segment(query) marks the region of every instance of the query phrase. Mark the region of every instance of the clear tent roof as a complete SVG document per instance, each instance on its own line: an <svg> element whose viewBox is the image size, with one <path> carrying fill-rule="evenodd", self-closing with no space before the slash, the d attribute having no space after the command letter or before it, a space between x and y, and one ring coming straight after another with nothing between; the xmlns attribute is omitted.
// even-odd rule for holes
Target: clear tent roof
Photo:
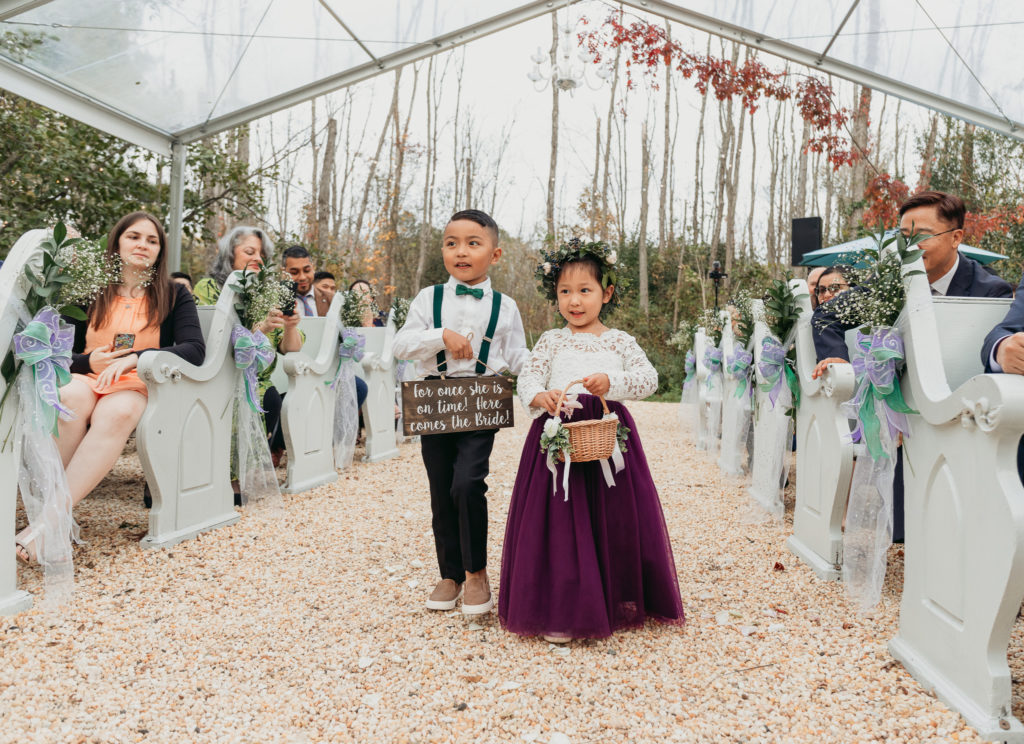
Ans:
<svg viewBox="0 0 1024 744"><path fill-rule="evenodd" d="M19 51L0 46L0 86L153 150L166 151L172 143L191 141L564 6L552 0L377 0L371 3L343 0L0 0L0 32L34 40ZM628 0L624 5L694 26L1024 139L1024 77L1019 72L1024 53L1016 35L1024 29L1024 4L1002 0L776 0L769 2L725 0ZM587 13L599 18L616 5L588 2Z"/></svg>

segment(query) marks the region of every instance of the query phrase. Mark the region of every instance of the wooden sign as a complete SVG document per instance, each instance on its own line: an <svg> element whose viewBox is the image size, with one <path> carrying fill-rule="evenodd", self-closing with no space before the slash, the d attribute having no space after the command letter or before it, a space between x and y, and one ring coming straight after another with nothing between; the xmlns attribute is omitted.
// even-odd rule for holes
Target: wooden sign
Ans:
<svg viewBox="0 0 1024 744"><path fill-rule="evenodd" d="M511 379L503 376L485 376L402 382L403 431L405 435L435 434L509 427L513 426L513 385Z"/></svg>

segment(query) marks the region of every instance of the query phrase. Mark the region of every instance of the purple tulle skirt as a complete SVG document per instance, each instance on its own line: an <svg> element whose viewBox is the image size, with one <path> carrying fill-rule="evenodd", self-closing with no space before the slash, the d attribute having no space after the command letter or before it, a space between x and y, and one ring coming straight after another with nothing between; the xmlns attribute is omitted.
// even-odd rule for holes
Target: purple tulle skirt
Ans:
<svg viewBox="0 0 1024 744"><path fill-rule="evenodd" d="M608 488L598 462L571 464L568 502L562 488L563 463L556 466L558 477L557 494L552 494L552 476L538 442L548 415L535 419L526 439L509 508L504 544L499 596L499 617L506 630L523 635L564 634L576 638L608 636L619 629L642 626L648 618L682 625L684 615L672 552L662 509L632 417L623 405L609 400L609 407L630 430L624 470L614 475L616 487ZM584 409L575 411L572 421L599 418L602 414L600 399L584 393L578 397Z"/></svg>

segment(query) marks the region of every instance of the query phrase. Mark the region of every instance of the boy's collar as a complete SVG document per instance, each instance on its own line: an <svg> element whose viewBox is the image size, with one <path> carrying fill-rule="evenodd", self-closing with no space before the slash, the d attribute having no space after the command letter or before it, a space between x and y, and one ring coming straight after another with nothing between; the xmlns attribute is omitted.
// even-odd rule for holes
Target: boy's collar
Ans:
<svg viewBox="0 0 1024 744"><path fill-rule="evenodd" d="M454 288L459 284L476 289L481 289L486 295L491 289L491 283L489 277L486 278L481 282L474 285L469 285L466 283L456 279L450 276L446 284L454 291Z"/></svg>

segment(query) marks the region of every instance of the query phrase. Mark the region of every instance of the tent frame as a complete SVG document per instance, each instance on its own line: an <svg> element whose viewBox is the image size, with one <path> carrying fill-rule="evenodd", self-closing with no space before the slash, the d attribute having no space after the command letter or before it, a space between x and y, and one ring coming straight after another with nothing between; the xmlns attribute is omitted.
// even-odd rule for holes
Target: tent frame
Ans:
<svg viewBox="0 0 1024 744"><path fill-rule="evenodd" d="M509 11L379 58L374 56L360 39L349 32L369 58L367 62L323 79L293 89L180 131L163 131L11 60L0 56L0 87L144 148L171 158L171 182L168 257L171 268L178 269L181 257L181 227L183 222L185 159L190 143L417 61L575 3L581 0L534 0ZM826 56L859 1L854 0L821 54L681 7L665 0L623 0L626 5L762 51L932 109L1024 141L1024 124ZM5 21L53 0L0 0L0 22ZM343 28L349 28L326 0L318 0Z"/></svg>

